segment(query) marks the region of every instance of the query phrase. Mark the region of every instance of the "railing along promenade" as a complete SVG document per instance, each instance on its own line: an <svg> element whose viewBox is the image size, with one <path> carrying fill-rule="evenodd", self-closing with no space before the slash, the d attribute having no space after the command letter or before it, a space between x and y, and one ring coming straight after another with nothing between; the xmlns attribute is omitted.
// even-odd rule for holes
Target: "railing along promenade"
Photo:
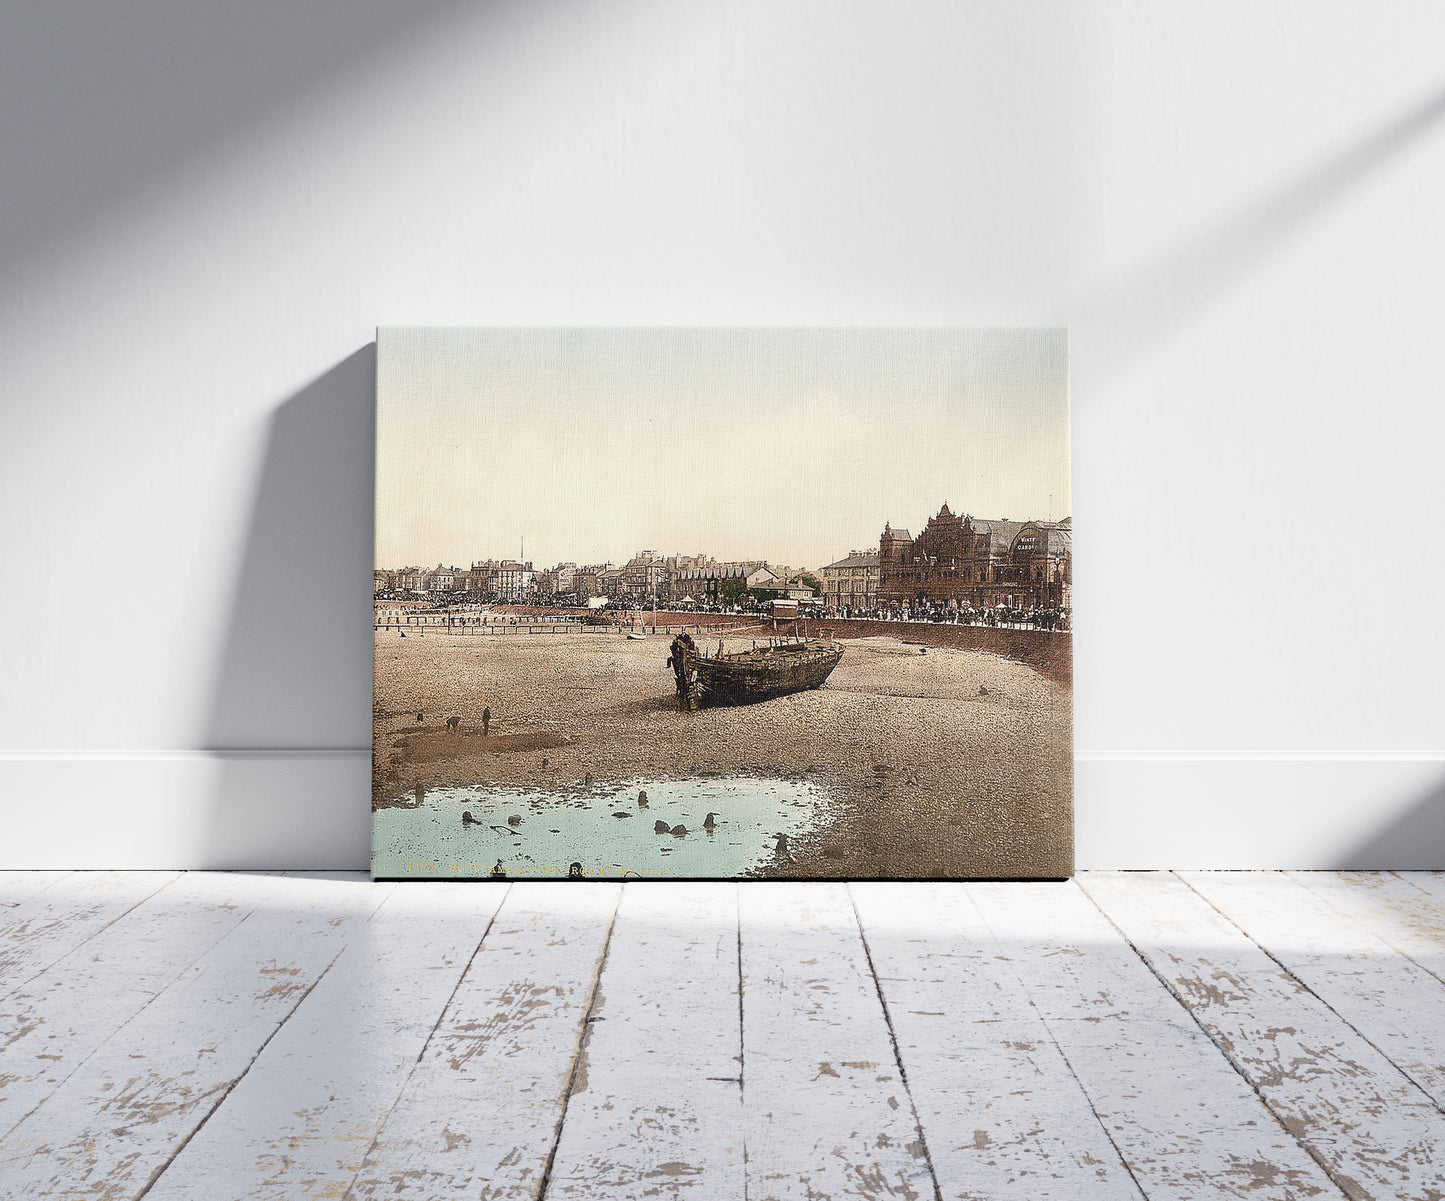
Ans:
<svg viewBox="0 0 1445 1201"><path fill-rule="evenodd" d="M953 648L995 654L1024 663L1058 683L1072 686L1072 639L1070 631L926 621L885 620L872 618L774 618L761 614L714 614L677 611L607 611L603 622L587 623L589 611L580 609L548 609L513 606L484 615L432 612L376 615L375 630L487 637L540 636L574 633L596 636L624 636L628 634L711 634L758 631L817 636L826 629L838 640L884 637L923 647Z"/></svg>

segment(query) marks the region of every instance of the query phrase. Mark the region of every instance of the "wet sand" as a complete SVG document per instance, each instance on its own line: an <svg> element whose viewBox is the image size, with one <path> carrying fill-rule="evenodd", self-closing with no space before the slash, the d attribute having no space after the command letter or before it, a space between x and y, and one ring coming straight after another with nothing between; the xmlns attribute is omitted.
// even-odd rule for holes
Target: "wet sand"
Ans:
<svg viewBox="0 0 1445 1201"><path fill-rule="evenodd" d="M908 646L884 636L855 640L823 688L750 706L682 712L676 706L665 635L634 642L611 632L489 638L440 635L405 639L385 630L375 637L374 805L383 806L416 788L496 784L572 791L590 774L596 782L743 774L807 778L839 801L840 820L817 838L801 840L769 871L796 877L1062 876L1072 873L1072 691L1022 663L979 651ZM492 711L491 735L482 736L481 711ZM460 716L460 733L445 732L444 720ZM752 645L746 638L724 640L728 650ZM714 651L719 639L703 636L701 644Z"/></svg>

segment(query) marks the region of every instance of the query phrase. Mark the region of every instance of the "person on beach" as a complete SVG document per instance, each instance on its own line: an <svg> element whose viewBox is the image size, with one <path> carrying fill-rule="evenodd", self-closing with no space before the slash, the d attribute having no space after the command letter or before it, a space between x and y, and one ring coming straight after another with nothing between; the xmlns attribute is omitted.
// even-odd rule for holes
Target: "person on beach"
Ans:
<svg viewBox="0 0 1445 1201"><path fill-rule="evenodd" d="M484 707L482 714L483 731L484 737L489 735L489 730L491 719L491 711L489 707Z"/></svg>

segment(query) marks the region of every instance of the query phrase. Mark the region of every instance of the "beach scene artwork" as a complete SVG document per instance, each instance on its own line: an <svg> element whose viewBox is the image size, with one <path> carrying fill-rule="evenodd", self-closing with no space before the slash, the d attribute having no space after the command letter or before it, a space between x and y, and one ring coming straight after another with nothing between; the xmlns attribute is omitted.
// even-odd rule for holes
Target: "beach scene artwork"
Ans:
<svg viewBox="0 0 1445 1201"><path fill-rule="evenodd" d="M387 328L378 331L372 815L372 875L388 879L877 879L1058 878L1073 874L1072 551L1066 330L1049 328L498 328Z"/></svg>

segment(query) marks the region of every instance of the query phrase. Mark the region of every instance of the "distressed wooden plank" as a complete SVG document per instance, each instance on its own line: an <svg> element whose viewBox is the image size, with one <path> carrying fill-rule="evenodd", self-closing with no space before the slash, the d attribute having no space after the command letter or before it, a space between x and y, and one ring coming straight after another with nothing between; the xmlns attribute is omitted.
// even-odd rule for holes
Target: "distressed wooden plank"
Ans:
<svg viewBox="0 0 1445 1201"><path fill-rule="evenodd" d="M661 882L625 888L599 986L546 1195L589 1199L655 1197L741 1198L744 1194L742 1120L742 1056L739 993L737 886L732 884Z"/></svg>
<svg viewBox="0 0 1445 1201"><path fill-rule="evenodd" d="M506 891L470 883L417 883L397 888L350 942L220 1107L147 1192L148 1201L197 1198L276 1199L339 1197L345 1192L422 1051Z"/></svg>
<svg viewBox="0 0 1445 1201"><path fill-rule="evenodd" d="M1445 981L1445 899L1438 895L1440 873L1341 872L1337 873L1295 871L1286 874L1346 916L1363 925L1395 949L1438 978Z"/></svg>
<svg viewBox="0 0 1445 1201"><path fill-rule="evenodd" d="M1018 977L1130 1171L1150 1201L1204 1201L1220 1197L1290 1199L1338 1195L1338 1188L1279 1122L1124 939L1075 884L1010 883L965 885Z"/></svg>
<svg viewBox="0 0 1445 1201"><path fill-rule="evenodd" d="M178 872L95 871L67 873L66 878L24 898L13 907L0 912L0 999L68 954L149 897L180 877Z"/></svg>
<svg viewBox="0 0 1445 1201"><path fill-rule="evenodd" d="M554 1149L569 1090L589 1083L573 1077L585 1018L591 1005L621 887L615 885L519 882L512 885L484 943L462 979L441 1022L363 1164L348 1196L386 1198L484 1197L489 1200L537 1197Z"/></svg>
<svg viewBox="0 0 1445 1201"><path fill-rule="evenodd" d="M1445 984L1365 927L1282 873L1189 873L1180 876L1428 1094L1437 1107L1445 1106Z"/></svg>
<svg viewBox="0 0 1445 1201"><path fill-rule="evenodd" d="M359 876L286 879L273 902L260 906L100 1048L0 1143L0 1162L6 1162L6 1185L15 1196L131 1198L141 1193L221 1101L355 932L393 886L375 885Z"/></svg>
<svg viewBox="0 0 1445 1201"><path fill-rule="evenodd" d="M1401 871L1388 873L1424 892L1431 900L1433 910L1439 919L1445 920L1445 871L1435 870L1433 871Z"/></svg>
<svg viewBox="0 0 1445 1201"><path fill-rule="evenodd" d="M740 889L744 1067L743 1076L744 1126L747 1150L747 1196L753 1201L787 1198L896 1197L913 1199L934 1196L935 1188L918 1119L899 1068L888 1025L846 888L838 883L751 883Z"/></svg>
<svg viewBox="0 0 1445 1201"><path fill-rule="evenodd" d="M1023 1154L1024 1146L1005 1145L1008 1122L1016 1119L1021 1130L1030 1107L1039 1108L1037 1142L1052 1144L1080 1116L1072 1105L1055 1112L1039 1102L1057 1094L1062 1073L1068 1073L1069 1088L1085 1093L1150 1197L1199 1197L1395 1196L1376 1181L1351 1178L1333 1164L1343 1188L1331 1184L1317 1165L1306 1163L1303 1171L1287 1151L1293 1145L1296 1156L1302 1154L1237 1073L1224 1066L1232 1087L1243 1092L1234 1098L1217 1078L1223 1060L1215 1043L1206 1037L1112 927L1086 903L1090 913L1069 913L1052 899L1057 891L1066 896L1069 886L971 885L958 891L979 898L990 932L1000 939L990 955L972 942L985 934L976 920L970 926L967 908L953 910L937 905L932 911L908 899L909 892L943 886L854 886L881 986L943 1197L1050 1196L1050 1177L1014 1191L1006 1175L980 1176L978 1165L990 1163L991 1146L979 1147L975 1131L980 1130L1001 1155ZM680 1063L692 1056L700 1063L716 1052L685 1042L698 1024L676 1019L685 1008L703 1004L692 975L680 975L681 989L642 981L665 979L671 952L640 953L634 963L625 954L626 946L655 948L697 933L681 913L669 927L666 911L643 923L625 901L608 955L584 1057L573 1077L569 1050L540 1037L512 1039L514 1055L495 1058L496 1075L533 1072L559 1062L562 1080L573 1080L549 1182L548 1195L588 1195L589 1174L600 1195L628 1195L624 1172L636 1170L633 1194L739 1195L715 1176L676 1171L647 1177L644 1162L697 1166L699 1159L659 1160L666 1138L675 1136L680 1143L725 1138L711 1100L690 1094L684 1096L692 1108L645 1128L640 1107L631 1132L619 1139L620 1154L608 1160L602 1134L607 1121L624 1131L628 1091L639 1098L676 1086L660 1071L650 1093L644 1083L651 1058ZM1392 1016L1399 1041L1416 1040L1418 1064L1430 1067L1428 1046L1420 1040L1435 1037L1432 1012L1417 1001L1407 1003L1410 993L1391 998L1390 987L1370 985L1368 971L1392 980L1402 973L1420 987L1423 966L1445 946L1445 911L1436 895L1441 886L1438 875L1364 877L1292 873L1310 894L1328 901L1332 911L1350 914L1359 928L1336 940L1331 948L1326 926L1329 914L1318 911L1322 925L1301 930L1288 904L1283 909L1268 894L1247 904L1243 894L1231 892L1236 901L1221 906L1320 992L1317 1003L1327 1002L1382 1049L1389 1050L1387 1033L1377 1033L1369 1022ZM333 1138L353 1154L365 1142L366 1121L376 1125L374 1102L364 1099L353 1108L351 1080L380 1075L387 1069L366 1069L360 1056L354 1073L345 1062L348 1044L367 1046L367 1038L398 1045L419 1033L404 1028L403 1011L389 1009L390 1000L364 1006L359 1012L384 1011L397 1022L378 1034L362 1023L349 1039L340 1037L344 1021L336 1022L336 1040L313 1055L292 1035L293 1024L305 1019L325 1039L328 1024L319 1015L345 1008L332 973L342 973L359 941L320 977L321 984L281 1028L173 1163L173 1172L210 1146L208 1140L230 1119L233 1131L249 1129L260 1148L268 1121L276 1133L277 1161L288 1154L318 1162L328 1154L325 1144ZM93 1106L90 1123L70 1124L70 1162L84 1165L88 1153L114 1165L113 1171L103 1165L57 1187L58 1170L46 1177L35 1168L48 1158L53 1168L59 1147L0 1142L4 1188L12 1188L12 1180L20 1182L15 1195L136 1196L150 1178L141 1168L154 1162L153 1149L183 1141L168 1127L170 1102L190 1105L191 1078L179 1070L171 1075L179 1084L171 1093L156 1092L154 1130L137 1136L149 1112L127 1123L140 1107L119 1101L107 1109L71 1081L34 1113L37 1120L50 1114L59 1137L64 1137L70 1101ZM71 964L87 963L92 977L115 982L113 991L58 963L22 992L34 996L38 1013L50 1017L40 985L46 981L67 981L53 996L58 1016L68 1012L75 1016L67 1036L81 1041L73 1044L79 1050L87 1038L102 1046L76 1075L85 1078L99 1061L113 1058L117 1043L134 1045L134 1031L153 1019L148 1016L153 1004L107 1042L106 1029L86 1030L84 1012L89 1006L97 1022L117 1024L101 998L121 1002L143 977L151 988L166 953L164 923L155 922L153 945L138 933L126 934L132 923L145 924L183 880L116 920L95 926L67 953ZM496 1116L517 1107L511 1102L520 1085L485 1075L474 1075L470 1110L467 1097L429 1097L424 1083L413 1082L402 1094L395 1129L402 1129L407 1108L434 1106L431 1133L438 1146L510 1120ZM757 998L760 1022L772 1003L773 1023L787 1032L787 1015L809 1013L811 1021L795 1020L793 1033L808 1037L813 1025L836 1034L835 1046L852 1055L862 1041L851 1022L836 1020L837 999L822 991L802 988L795 977L796 1004L783 1003L763 988ZM507 1175L526 1161L525 1147L493 1179L472 1190L482 1196L534 1196L554 1138L563 1097L529 1135L542 1150L534 1168ZM144 1055L185 1063L180 1047L189 1043L190 1058L199 1062L217 1053L212 1034L219 1026L229 1027L235 1015L186 1028L183 1022L172 1024L163 1038L159 1027L152 1027ZM775 964L778 977L805 969L834 992L842 968L826 962L803 965L831 940L805 934ZM283 1169L275 1177L278 1187L269 1195L253 1179L244 1196L339 1196L345 1180ZM805 1137L827 1118L828 1108L791 1117L779 1105L757 1113L755 1120L778 1141L790 1136L789 1125ZM297 1103L289 1089L276 1083L280 1076L295 1080L295 1099L326 1080L349 1082L336 1101L319 1102L311 1126L294 1111L312 1107ZM423 1178L407 1181L399 1194L390 1191L391 1182L361 1174L357 1195L453 1195ZM873 921L868 898L871 889L890 899L888 910L905 918L911 908L920 913L918 936L894 929L893 920ZM0 929L18 910L33 912L44 894L65 884L64 878L32 891L16 907L0 908ZM1128 890L1142 889L1144 915L1160 919L1151 891L1158 883L1135 874L1119 878ZM1372 937L1409 956L1422 966L1389 967L1370 950ZM775 1180L758 1187L756 1175L748 1182L752 1196L803 1194L801 1185ZM91 1087L123 1091L122 1071L135 1071L133 1060L97 1077ZM205 1178L189 1195L227 1195L224 1173L202 1174ZM1398 1183L1401 1196L1430 1196L1422 1173ZM251 1092L253 1075L277 1073L269 1101ZM864 1183L862 1195L909 1195L898 1191L891 1180ZM1330 1137L1358 1138L1374 1132L1360 1124L1350 1126L1351 1113L1337 1115L1345 1134ZM184 1197L189 1191L163 1174L150 1192L161 1197L166 1189ZM709 971L678 951L677 963L691 964L686 970L710 980L717 963L709 959ZM593 886L535 885L564 897L587 893ZM1332 976L1330 954L1363 958L1356 980L1353 964L1336 965ZM923 1002L928 989L952 996L952 1008ZM616 1014L639 1015L631 1021L646 1033L639 1043ZM1194 926L1173 932L1185 947L1199 942ZM120 948L129 936L136 947L135 962L127 968ZM760 920L786 924L797 916L763 913ZM178 939L196 938L187 921L174 929ZM1315 1084L1327 1096L1336 1096L1334 1084L1318 1077ZM1044 890L1051 898L1048 906L1030 898L1030 890ZM190 978L190 970L154 1003L168 1005L167 994ZM717 1005L736 1007L737 993L717 997ZM947 931L950 942L946 953L937 949L936 938ZM989 1079L1003 1100L996 1105L988 1100ZM931 1185L909 1184L919 1196L931 1196ZM1399 1050L1395 1054L1410 1074L1422 1079ZM993 889L999 897L999 909L990 910L987 895ZM629 1069L639 1072L636 1088L623 1078ZM25 1134L38 1128L28 1120L14 1133ZM382 927L380 915L373 928L361 928L367 938ZM284 923L270 942L285 944ZM656 1004L656 1017L648 1024L645 1015L649 1004ZM947 1166L952 1155L961 1166L951 1177ZM770 1153L765 1138L750 1150ZM579 1027L573 1023L571 1049L575 1052ZM1258 962L1243 977L1252 986ZM1295 1036L1309 1037L1309 1028L1295 1026ZM358 987L364 987L367 973L357 972ZM660 895L638 887L642 899ZM815 1160L831 1154L831 1147L822 1147ZM1271 1149L1281 1138L1288 1146L1284 1150ZM236 1119L228 1118L230 1105L237 1104ZM1347 1072L1350 1064L1338 1060L1338 1071ZM636 996L629 995L630 982L636 979ZM4 1076L4 1052L0 1052L0 1076ZM1252 905L1260 912L1253 920L1248 917ZM7 1094L0 1088L0 1114ZM1426 1132L1428 1142L1438 1138L1438 1132ZM1089 1197L1083 1185L1073 1195ZM1232 987L1231 981L1216 982L1218 988ZM79 1140L96 1144L82 1151ZM840 1006L846 1012L853 1007L850 999ZM431 999L417 1009L435 1008ZM416 963L428 961L418 949ZM1381 1164L1394 1157L1382 1151ZM244 1195L239 1183L231 1195ZM1252 1146L1256 1158L1244 1159ZM729 1089L726 1081L708 1082ZM988 1028L988 1038L974 1036ZM441 969L455 970L455 963Z"/></svg>
<svg viewBox="0 0 1445 1201"><path fill-rule="evenodd" d="M1163 872L1142 877L1092 873L1083 884L1197 1018L1290 1131L1306 1145L1348 1196L1363 1198L1428 1197L1445 1179L1445 1117L1419 1088L1372 1045L1178 877Z"/></svg>
<svg viewBox="0 0 1445 1201"><path fill-rule="evenodd" d="M7 870L0 872L0 909L13 908L30 897L58 882L71 873L58 870L32 871Z"/></svg>
<svg viewBox="0 0 1445 1201"><path fill-rule="evenodd" d="M261 903L273 898L279 882L273 877L220 873L187 873L147 899L0 1001L0 1137L9 1132L101 1045Z"/></svg>
<svg viewBox="0 0 1445 1201"><path fill-rule="evenodd" d="M934 1173L943 1198L1036 1201L1141 1198L1139 1191L1044 1022L1030 1005L1028 994L960 885L933 883L863 883L850 886L926 1140Z"/></svg>

